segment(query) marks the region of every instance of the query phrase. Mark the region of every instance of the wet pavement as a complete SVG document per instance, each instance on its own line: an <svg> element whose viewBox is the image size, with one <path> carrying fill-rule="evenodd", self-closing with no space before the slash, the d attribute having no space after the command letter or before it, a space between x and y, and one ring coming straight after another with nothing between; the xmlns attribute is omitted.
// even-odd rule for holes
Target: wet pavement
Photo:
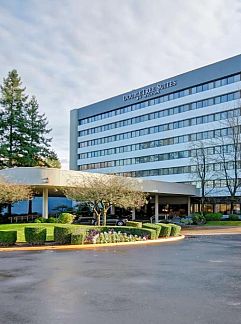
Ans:
<svg viewBox="0 0 241 324"><path fill-rule="evenodd" d="M110 324L138 323L158 324L162 323L181 324L241 324L241 235L207 236L190 237L182 241L160 245L131 247L106 248L86 251L54 251L26 252L9 252L0 254L0 323L7 324L31 323L36 324L70 324L74 323L89 324L101 323Z"/></svg>

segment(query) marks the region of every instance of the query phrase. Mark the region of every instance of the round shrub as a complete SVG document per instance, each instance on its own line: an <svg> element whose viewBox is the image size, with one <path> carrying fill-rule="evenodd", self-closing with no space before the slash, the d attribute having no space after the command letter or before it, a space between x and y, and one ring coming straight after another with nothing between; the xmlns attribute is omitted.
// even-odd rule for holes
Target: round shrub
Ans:
<svg viewBox="0 0 241 324"><path fill-rule="evenodd" d="M171 233L171 226L167 224L161 224L161 228L160 237L169 237Z"/></svg>
<svg viewBox="0 0 241 324"><path fill-rule="evenodd" d="M231 214L229 216L229 220L232 221L239 221L240 220L239 215Z"/></svg>
<svg viewBox="0 0 241 324"><path fill-rule="evenodd" d="M59 244L70 244L71 242L71 234L73 233L73 229L71 227L67 227L55 226L54 229L54 241Z"/></svg>
<svg viewBox="0 0 241 324"><path fill-rule="evenodd" d="M68 213L61 213L58 219L58 222L64 224L71 224L73 222L74 216L72 214Z"/></svg>
<svg viewBox="0 0 241 324"><path fill-rule="evenodd" d="M181 228L182 227L175 224L170 224L171 228L171 231L170 236L174 236L175 237L180 235Z"/></svg>
<svg viewBox="0 0 241 324"><path fill-rule="evenodd" d="M86 235L85 233L80 233L78 234L71 234L71 244L76 245L80 245L84 244L85 239Z"/></svg>
<svg viewBox="0 0 241 324"><path fill-rule="evenodd" d="M201 225L206 223L206 218L202 215L198 213L196 213L192 215L192 220L194 225Z"/></svg>
<svg viewBox="0 0 241 324"><path fill-rule="evenodd" d="M0 246L10 246L15 244L17 239L17 231L7 231L4 230L0 231Z"/></svg>
<svg viewBox="0 0 241 324"><path fill-rule="evenodd" d="M32 245L41 245L45 243L46 241L47 232L46 228L42 227L25 227L24 231L25 233L25 238L26 242L27 242Z"/></svg>

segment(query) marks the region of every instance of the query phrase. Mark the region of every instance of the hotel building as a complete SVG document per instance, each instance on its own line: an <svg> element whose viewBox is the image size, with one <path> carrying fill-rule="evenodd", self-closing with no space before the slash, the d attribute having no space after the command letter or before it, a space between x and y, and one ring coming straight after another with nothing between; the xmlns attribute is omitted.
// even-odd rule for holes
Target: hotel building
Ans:
<svg viewBox="0 0 241 324"><path fill-rule="evenodd" d="M87 106L71 110L70 135L70 169L75 170L99 173L109 173L162 181L194 184L199 185L198 179L195 179L196 166L193 160L194 150L193 146L196 142L212 140L221 136L228 135L229 129L224 124L233 113L240 116L241 64L241 54L237 56L179 75L128 92ZM228 208L224 198L228 195L227 190L221 188L225 187L224 179L217 178L210 180L208 186L215 188L209 192L219 204L215 209L225 212ZM215 145L209 144L208 151L209 156L215 154ZM213 163L208 167L214 171L219 171L218 163Z"/></svg>

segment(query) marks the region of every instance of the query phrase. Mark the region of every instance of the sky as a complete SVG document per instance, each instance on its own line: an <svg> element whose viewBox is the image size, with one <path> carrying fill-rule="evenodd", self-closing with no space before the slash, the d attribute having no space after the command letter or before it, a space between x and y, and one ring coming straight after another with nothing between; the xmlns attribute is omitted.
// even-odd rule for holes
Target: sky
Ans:
<svg viewBox="0 0 241 324"><path fill-rule="evenodd" d="M37 96L41 113L46 113L52 132L53 140L52 145L62 163L62 168L68 169L69 153L69 117L71 109L78 108L121 93L156 82L241 53L241 0L205 0L199 1L185 0L42 0L0 0L0 84L11 69L17 69L28 94Z"/></svg>

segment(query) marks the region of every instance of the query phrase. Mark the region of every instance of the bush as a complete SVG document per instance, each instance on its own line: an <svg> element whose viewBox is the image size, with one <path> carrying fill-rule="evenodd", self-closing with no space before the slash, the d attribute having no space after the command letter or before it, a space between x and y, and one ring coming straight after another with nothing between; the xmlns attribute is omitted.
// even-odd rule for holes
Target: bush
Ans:
<svg viewBox="0 0 241 324"><path fill-rule="evenodd" d="M169 226L171 227L171 231L170 236L174 236L175 237L180 235L181 230L181 226L179 226L175 224L170 224Z"/></svg>
<svg viewBox="0 0 241 324"><path fill-rule="evenodd" d="M70 227L66 227L56 226L54 228L54 240L56 243L63 244L70 244L71 242L71 234L74 233L74 229Z"/></svg>
<svg viewBox="0 0 241 324"><path fill-rule="evenodd" d="M193 223L192 219L186 218L184 218L180 220L180 223L184 225L192 225Z"/></svg>
<svg viewBox="0 0 241 324"><path fill-rule="evenodd" d="M206 218L202 215L198 213L196 213L192 215L192 220L194 225L201 225L206 223Z"/></svg>
<svg viewBox="0 0 241 324"><path fill-rule="evenodd" d="M58 219L54 217L48 217L50 218L46 219L46 222L49 223L58 223Z"/></svg>
<svg viewBox="0 0 241 324"><path fill-rule="evenodd" d="M71 244L74 245L80 245L84 244L85 238L86 238L86 234L84 233L81 233L77 234L71 234Z"/></svg>
<svg viewBox="0 0 241 324"><path fill-rule="evenodd" d="M126 223L126 227L127 226L133 227L142 228L142 223L140 222L131 221L127 221Z"/></svg>
<svg viewBox="0 0 241 324"><path fill-rule="evenodd" d="M143 228L148 228L152 229L156 231L156 236L157 238L160 237L161 227L160 225L149 223L144 223L143 226Z"/></svg>
<svg viewBox="0 0 241 324"><path fill-rule="evenodd" d="M222 217L222 214L220 213L209 213L204 216L207 222L208 221L220 221Z"/></svg>
<svg viewBox="0 0 241 324"><path fill-rule="evenodd" d="M232 221L239 221L240 220L239 215L234 214L230 214L229 216L229 220Z"/></svg>
<svg viewBox="0 0 241 324"><path fill-rule="evenodd" d="M25 238L26 242L27 242L32 245L40 245L45 243L46 239L47 232L46 228L42 227L25 227L24 231L25 233Z"/></svg>
<svg viewBox="0 0 241 324"><path fill-rule="evenodd" d="M161 237L169 237L171 233L171 226L168 224L161 224L160 238Z"/></svg>
<svg viewBox="0 0 241 324"><path fill-rule="evenodd" d="M35 219L34 222L37 223L46 223L47 221L48 220L42 217L39 217Z"/></svg>
<svg viewBox="0 0 241 324"><path fill-rule="evenodd" d="M64 224L71 224L73 222L74 216L72 214L68 213L61 213L58 219L58 222Z"/></svg>
<svg viewBox="0 0 241 324"><path fill-rule="evenodd" d="M7 231L4 230L0 231L0 246L10 246L15 244L17 239L17 231Z"/></svg>

